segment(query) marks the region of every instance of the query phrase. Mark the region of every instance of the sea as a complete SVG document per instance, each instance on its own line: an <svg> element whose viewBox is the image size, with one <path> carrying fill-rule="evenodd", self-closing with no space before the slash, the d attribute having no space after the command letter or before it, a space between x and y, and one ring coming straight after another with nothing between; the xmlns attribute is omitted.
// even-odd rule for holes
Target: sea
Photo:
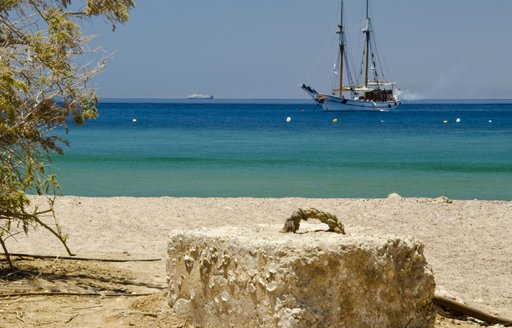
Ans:
<svg viewBox="0 0 512 328"><path fill-rule="evenodd" d="M116 99L100 102L99 117L81 127L70 126L68 137L71 143L63 156L54 155L51 170L57 174L64 195L157 197L162 196L191 197L240 197L383 198L394 192L405 197L446 197L453 199L512 200L512 101L489 100L467 101L409 101L392 112L328 113L308 100L173 100Z"/></svg>

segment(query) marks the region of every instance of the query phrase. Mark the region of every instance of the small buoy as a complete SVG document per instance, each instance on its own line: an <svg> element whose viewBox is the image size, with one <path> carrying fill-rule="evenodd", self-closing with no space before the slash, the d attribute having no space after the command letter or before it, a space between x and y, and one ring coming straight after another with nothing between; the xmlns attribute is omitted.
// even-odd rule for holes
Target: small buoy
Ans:
<svg viewBox="0 0 512 328"><path fill-rule="evenodd" d="M443 123L446 124L448 123L448 120L444 120Z"/></svg>
<svg viewBox="0 0 512 328"><path fill-rule="evenodd" d="M384 120L380 120L380 123L384 123L385 121Z"/></svg>
<svg viewBox="0 0 512 328"><path fill-rule="evenodd" d="M287 123L290 123L292 119L290 118L292 117L287 117L286 120Z"/></svg>
<svg viewBox="0 0 512 328"><path fill-rule="evenodd" d="M494 121L490 120L487 122L491 123Z"/></svg>
<svg viewBox="0 0 512 328"><path fill-rule="evenodd" d="M461 121L460 117L459 119L458 117L456 120L456 123L460 123Z"/></svg>
<svg viewBox="0 0 512 328"><path fill-rule="evenodd" d="M137 119L133 118L132 121L134 123L138 122L137 121Z"/></svg>
<svg viewBox="0 0 512 328"><path fill-rule="evenodd" d="M338 121L337 117L336 119L335 117L332 121L333 123L337 123Z"/></svg>

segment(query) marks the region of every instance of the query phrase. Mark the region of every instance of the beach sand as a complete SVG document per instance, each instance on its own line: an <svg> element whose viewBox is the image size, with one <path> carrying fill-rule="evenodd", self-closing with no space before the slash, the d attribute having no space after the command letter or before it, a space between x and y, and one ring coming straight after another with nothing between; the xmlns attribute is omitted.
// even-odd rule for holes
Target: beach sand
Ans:
<svg viewBox="0 0 512 328"><path fill-rule="evenodd" d="M425 244L425 255L433 270L438 291L452 296L484 311L512 319L512 202L468 200L448 202L444 199L402 198L396 195L384 199L310 199L292 198L270 199L240 198L138 198L122 197L100 198L61 196L56 203L56 213L63 230L69 234L69 246L78 256L109 258L165 258L169 231L175 228L195 229L203 227L248 226L259 224L281 224L298 208L314 207L335 214L343 223L347 232L355 231L370 234L388 234L404 238L414 237ZM112 327L135 326L157 326L186 327L185 323L166 307L164 290L166 283L165 261L114 263L27 259L16 263L22 271L17 276L1 277L0 282L0 293L36 291L116 292L157 293L147 297L110 297L42 296L0 299L1 326L70 326L93 327L107 325ZM66 255L61 243L45 231L39 230L30 234L30 238L20 234L8 240L9 251L19 253ZM478 323L450 319L439 316L435 327L478 327ZM34 198L36 204L41 198Z"/></svg>

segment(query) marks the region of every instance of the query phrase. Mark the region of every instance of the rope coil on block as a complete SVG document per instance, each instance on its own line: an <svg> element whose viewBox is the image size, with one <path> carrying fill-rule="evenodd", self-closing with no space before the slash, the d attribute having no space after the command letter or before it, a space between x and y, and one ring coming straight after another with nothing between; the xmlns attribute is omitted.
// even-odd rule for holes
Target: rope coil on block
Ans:
<svg viewBox="0 0 512 328"><path fill-rule="evenodd" d="M300 208L290 216L290 217L286 219L283 229L280 231L286 233L291 232L296 233L299 229L301 220L307 221L309 219L317 219L329 226L328 232L334 232L340 234L346 234L344 229L344 225L340 222L336 216L332 214L327 212L321 211L315 208L301 209Z"/></svg>

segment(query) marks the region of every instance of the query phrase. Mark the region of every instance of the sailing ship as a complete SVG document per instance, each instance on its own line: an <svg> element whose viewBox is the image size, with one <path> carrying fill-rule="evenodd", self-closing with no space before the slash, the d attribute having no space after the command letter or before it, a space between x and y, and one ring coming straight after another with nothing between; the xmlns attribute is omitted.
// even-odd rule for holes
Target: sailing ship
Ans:
<svg viewBox="0 0 512 328"><path fill-rule="evenodd" d="M369 10L369 5L368 0L366 0L366 14L365 25L362 31L365 36L365 44L363 54L363 63L359 80L361 82L354 81L350 73L350 69L347 56L345 31L344 26L343 0L341 0L341 8L340 23L337 31L339 41L338 58L335 68L335 86L330 93L321 93L303 83L299 86L305 91L320 105L322 106L324 111L389 111L399 106L401 102L398 96L398 91L396 83L385 80L382 73L377 65L380 61L376 53L376 49ZM344 74L346 71L348 83L344 84Z"/></svg>

